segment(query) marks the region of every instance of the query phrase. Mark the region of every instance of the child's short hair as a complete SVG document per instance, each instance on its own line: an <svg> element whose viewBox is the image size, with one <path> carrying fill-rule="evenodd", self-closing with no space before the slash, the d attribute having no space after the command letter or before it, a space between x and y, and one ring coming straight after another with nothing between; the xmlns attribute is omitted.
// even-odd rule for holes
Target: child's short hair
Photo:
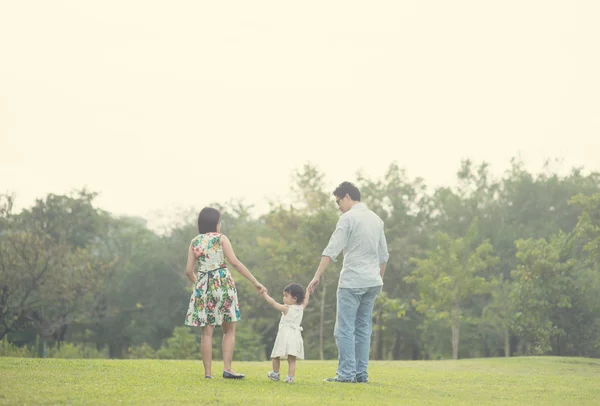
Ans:
<svg viewBox="0 0 600 406"><path fill-rule="evenodd" d="M284 288L284 292L286 292L291 295L291 296L296 298L296 303L298 304L302 304L304 300L305 296L305 292L302 286L296 283L291 283Z"/></svg>

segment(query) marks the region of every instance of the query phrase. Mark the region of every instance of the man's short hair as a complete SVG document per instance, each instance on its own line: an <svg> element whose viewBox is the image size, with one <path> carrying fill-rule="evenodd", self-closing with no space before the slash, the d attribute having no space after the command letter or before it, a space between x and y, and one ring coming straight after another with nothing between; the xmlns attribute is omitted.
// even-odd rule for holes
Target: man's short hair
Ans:
<svg viewBox="0 0 600 406"><path fill-rule="evenodd" d="M360 190L352 183L347 181L343 181L345 182L340 183L337 188L333 191L333 195L339 198L343 198L348 194L353 201L361 201L361 195Z"/></svg>

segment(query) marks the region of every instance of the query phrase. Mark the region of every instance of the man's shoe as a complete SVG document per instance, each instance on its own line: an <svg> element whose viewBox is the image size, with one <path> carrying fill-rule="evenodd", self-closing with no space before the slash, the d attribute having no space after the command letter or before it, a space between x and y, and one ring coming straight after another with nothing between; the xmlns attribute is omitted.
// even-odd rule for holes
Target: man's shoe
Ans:
<svg viewBox="0 0 600 406"><path fill-rule="evenodd" d="M324 379L324 382L341 383L356 383L356 380L354 379L343 380L336 377L332 378L328 378Z"/></svg>
<svg viewBox="0 0 600 406"><path fill-rule="evenodd" d="M367 376L359 376L361 377L357 377L356 380L357 383L368 383L369 381Z"/></svg>
<svg viewBox="0 0 600 406"><path fill-rule="evenodd" d="M245 377L245 375L243 374L233 374L229 372L225 371L223 373L223 378L228 379L241 379Z"/></svg>

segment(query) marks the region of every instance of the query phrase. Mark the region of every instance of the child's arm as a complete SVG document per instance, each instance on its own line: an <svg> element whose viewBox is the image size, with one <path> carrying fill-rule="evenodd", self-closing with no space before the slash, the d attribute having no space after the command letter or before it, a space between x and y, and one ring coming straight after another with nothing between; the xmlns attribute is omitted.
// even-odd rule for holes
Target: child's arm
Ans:
<svg viewBox="0 0 600 406"><path fill-rule="evenodd" d="M289 307L285 305L280 304L271 297L268 293L265 292L260 295L265 299L265 301L276 309L280 311L285 314L287 314L289 310Z"/></svg>
<svg viewBox="0 0 600 406"><path fill-rule="evenodd" d="M302 304L303 308L306 308L309 302L310 295L310 291L307 289L305 292L305 297Z"/></svg>

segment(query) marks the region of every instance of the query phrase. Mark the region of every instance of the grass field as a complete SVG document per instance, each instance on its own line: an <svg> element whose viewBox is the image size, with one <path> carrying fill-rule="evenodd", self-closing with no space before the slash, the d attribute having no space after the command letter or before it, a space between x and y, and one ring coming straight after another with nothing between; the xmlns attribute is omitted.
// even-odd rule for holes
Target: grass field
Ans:
<svg viewBox="0 0 600 406"><path fill-rule="evenodd" d="M238 381L216 377L221 365L218 361L213 367L216 379L204 379L201 363L197 361L135 360L83 360L0 358L0 404L143 404L296 405L378 404L405 405L600 405L600 360L580 358L538 357L504 358L449 361L373 361L370 365L370 382L365 384L335 384L322 382L323 378L335 376L336 361L299 361L294 385L270 381L265 377L271 366L269 362L234 363L234 369L247 374L246 379ZM287 364L282 361L282 375L286 376Z"/></svg>

